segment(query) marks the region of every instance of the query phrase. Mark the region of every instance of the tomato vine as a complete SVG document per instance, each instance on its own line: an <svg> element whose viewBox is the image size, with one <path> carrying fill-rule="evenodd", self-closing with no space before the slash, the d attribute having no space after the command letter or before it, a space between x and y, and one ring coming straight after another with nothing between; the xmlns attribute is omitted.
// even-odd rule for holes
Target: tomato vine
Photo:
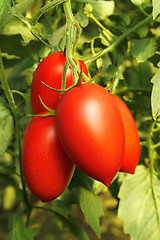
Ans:
<svg viewBox="0 0 160 240"><path fill-rule="evenodd" d="M39 1L31 0L2 0L0 4L0 50L0 116L0 131L2 135L0 145L3 145L3 134L2 127L4 123L8 126L11 136L4 140L5 145L0 156L0 176L13 174L16 187L19 191L19 198L23 203L23 208L18 203L15 207L17 211L21 208L25 212L26 226L18 224L22 219L23 214L21 210L13 218L13 222L22 227L23 231L32 240L35 234L29 226L33 217L32 212L37 210L53 213L64 225L66 224L73 234L81 240L89 240L88 236L85 232L75 221L70 214L72 204L78 203L93 231L100 237L100 218L102 214L102 205L99 200L107 192L113 193L117 200L117 204L115 209L119 211L118 217L124 221L124 233L130 234L131 238L139 240L153 234L152 228L145 228L144 224L152 224L150 218L154 222L155 230L154 234L160 240L160 216L159 185L160 167L159 163L160 145L159 139L160 125L159 118L160 112L159 108L160 100L159 87L160 67L159 38L160 6L156 0L134 1L136 0L104 1L60 0ZM41 60L54 53L60 51L66 58L62 75L62 81L60 86L52 87L46 80L47 69L41 80L45 88L51 89L53 93L57 93L62 100L68 90L76 90L75 86L82 87L93 82L100 85L112 94L118 95L126 104L135 118L140 136L142 153L136 173L132 176L118 172L111 187L104 191L104 186L98 184L77 169L67 190L58 200L45 206L35 200L28 190L22 170L22 137L30 117L39 117L38 113L31 113L30 92L34 73ZM50 107L40 94L39 99L41 105L47 111L40 116L46 117L51 116L55 118L57 112ZM73 84L66 88L67 82L67 73L68 69L72 70L73 78ZM80 63L81 59L90 71L89 75L84 73ZM7 166L7 157L11 159L13 165L18 162L17 170L12 166ZM12 239L14 234L11 229L7 240ZM22 239L22 231L19 230L17 240ZM146 214L147 208L151 209L147 218ZM98 119L94 126L98 125L102 122ZM150 199L145 206L144 199ZM8 116L12 118L8 125ZM135 216L133 217L133 209L135 209ZM77 122L76 117L72 125ZM62 136L61 142L65 141ZM71 195L72 201L68 200ZM14 123L12 130L12 119ZM108 141L105 140L105 147ZM76 109L72 109L74 114ZM146 231L146 235L142 234ZM78 124L83 124L83 121Z"/></svg>

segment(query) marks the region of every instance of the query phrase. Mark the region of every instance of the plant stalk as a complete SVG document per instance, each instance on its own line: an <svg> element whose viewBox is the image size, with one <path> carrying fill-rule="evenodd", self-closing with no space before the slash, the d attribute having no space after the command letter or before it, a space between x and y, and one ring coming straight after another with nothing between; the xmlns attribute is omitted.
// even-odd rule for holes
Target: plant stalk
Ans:
<svg viewBox="0 0 160 240"><path fill-rule="evenodd" d="M73 77L73 84L77 83L78 79L77 68L75 63L72 58L73 49L75 49L77 42L77 37L76 39L73 43L72 40L73 42L72 36L73 24L74 26L76 22L73 15L71 7L71 3L70 0L67 1L67 2L63 4L66 18L66 57L68 62L72 69ZM64 85L64 83L61 84ZM73 46L74 44L74 48Z"/></svg>
<svg viewBox="0 0 160 240"><path fill-rule="evenodd" d="M47 11L58 5L67 1L68 0L55 0L50 3L46 5L37 11L35 14L30 20L33 25L37 24L36 23L43 14Z"/></svg>
<svg viewBox="0 0 160 240"><path fill-rule="evenodd" d="M149 22L150 22L153 17L152 18L152 14L149 15L144 19L133 27L128 29L128 30L118 37L117 38L110 46L98 53L93 56L92 58L88 59L84 59L85 63L87 63L95 60L105 54L109 52L112 52L124 39L132 33L139 29L141 27Z"/></svg>
<svg viewBox="0 0 160 240"><path fill-rule="evenodd" d="M18 155L20 170L20 175L23 192L23 197L24 203L25 203L27 208L27 212L28 216L30 215L31 211L31 206L29 202L26 190L26 185L23 176L22 166L21 155L21 134L19 122L19 115L17 111L17 109L13 96L12 92L8 84L7 79L5 75L4 65L3 64L1 52L1 48L0 51L0 77L2 86L8 102L14 119L15 125L16 140L18 147Z"/></svg>

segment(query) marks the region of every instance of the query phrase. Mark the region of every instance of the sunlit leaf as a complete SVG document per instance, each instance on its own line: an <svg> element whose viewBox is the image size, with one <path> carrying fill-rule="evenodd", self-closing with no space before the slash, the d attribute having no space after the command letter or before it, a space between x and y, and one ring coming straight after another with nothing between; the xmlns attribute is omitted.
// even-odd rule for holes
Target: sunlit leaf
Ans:
<svg viewBox="0 0 160 240"><path fill-rule="evenodd" d="M80 195L80 206L84 214L87 218L89 222L90 225L97 235L99 238L100 236L100 217L103 213L102 207L102 203L100 199L91 192L83 188L81 188Z"/></svg>
<svg viewBox="0 0 160 240"><path fill-rule="evenodd" d="M143 11L143 9L145 9L147 7L151 7L151 1L149 0L131 0L133 4L137 6Z"/></svg>
<svg viewBox="0 0 160 240"><path fill-rule="evenodd" d="M0 32L1 32L6 22L7 16L8 16L8 12L10 4L10 0L1 0L0 3Z"/></svg>
<svg viewBox="0 0 160 240"><path fill-rule="evenodd" d="M158 69L158 70L154 76L151 81L153 84L152 92L151 97L151 98L152 114L154 119L156 119L160 114L160 69Z"/></svg>
<svg viewBox="0 0 160 240"><path fill-rule="evenodd" d="M160 193L159 189L160 183L160 179L154 174L152 177L152 184L151 181L151 177L150 170L142 166L137 167L135 175L128 175L123 181L119 194L120 202L118 215L120 219L124 222L124 232L130 234L132 240L152 240L159 239L160 224L159 219L160 221Z"/></svg>
<svg viewBox="0 0 160 240"><path fill-rule="evenodd" d="M100 20L102 20L106 18L106 16L107 16L111 15L114 11L115 4L114 1L105 1L101 0L95 1L90 0L92 1L88 1L92 6L93 7L93 11L92 12L95 17Z"/></svg>
<svg viewBox="0 0 160 240"><path fill-rule="evenodd" d="M82 27L86 27L88 25L89 21L87 17L81 9L80 12L79 10L75 17L76 19Z"/></svg>
<svg viewBox="0 0 160 240"><path fill-rule="evenodd" d="M131 0L133 4L137 5L141 5L143 1L144 0Z"/></svg>
<svg viewBox="0 0 160 240"><path fill-rule="evenodd" d="M17 19L14 19L14 21L12 21L9 23L8 23L3 32L3 34L9 35L14 34L12 35L20 34L22 37L24 41L25 42L29 42L30 40L34 40L35 38L31 33L27 27L28 26L24 25L25 24Z"/></svg>
<svg viewBox="0 0 160 240"><path fill-rule="evenodd" d="M0 98L0 137L0 155L4 154L6 150L7 149L11 139L13 130L13 119L10 111L5 101L1 96Z"/></svg>
<svg viewBox="0 0 160 240"><path fill-rule="evenodd" d="M160 1L158 0L152 0L153 8L153 19L155 19L160 13Z"/></svg>

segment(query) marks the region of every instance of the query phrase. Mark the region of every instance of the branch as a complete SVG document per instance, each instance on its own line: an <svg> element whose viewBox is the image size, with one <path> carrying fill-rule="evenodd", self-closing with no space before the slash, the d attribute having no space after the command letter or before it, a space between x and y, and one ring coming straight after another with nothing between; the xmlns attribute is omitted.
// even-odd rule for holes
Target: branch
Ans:
<svg viewBox="0 0 160 240"><path fill-rule="evenodd" d="M9 104L11 110L14 118L15 124L15 129L16 139L18 147L18 156L20 168L20 174L22 186L23 191L23 195L24 203L26 204L27 210L28 220L31 212L31 207L28 198L26 190L26 185L23 176L22 166L21 155L21 134L19 120L19 115L17 111L17 109L13 96L12 92L8 84L7 79L5 75L5 72L2 59L1 50L0 48L0 77L3 89Z"/></svg>
<svg viewBox="0 0 160 240"><path fill-rule="evenodd" d="M117 38L110 46L98 53L93 56L92 58L88 59L84 59L85 63L85 64L89 62L93 61L105 54L109 52L112 52L124 39L132 33L139 29L141 27L149 22L150 22L153 17L151 13L150 15L149 15L144 19L133 27L128 29L127 31L118 37Z"/></svg>
<svg viewBox="0 0 160 240"><path fill-rule="evenodd" d="M68 0L55 0L50 3L46 5L36 12L35 14L30 20L33 25L37 24L36 23L43 14L47 11L58 5L67 1Z"/></svg>

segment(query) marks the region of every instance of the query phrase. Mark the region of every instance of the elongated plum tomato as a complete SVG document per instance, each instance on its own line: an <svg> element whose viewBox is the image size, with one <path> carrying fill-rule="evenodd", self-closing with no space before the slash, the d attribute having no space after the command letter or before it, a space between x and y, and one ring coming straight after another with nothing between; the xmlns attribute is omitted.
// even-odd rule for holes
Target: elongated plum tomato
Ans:
<svg viewBox="0 0 160 240"><path fill-rule="evenodd" d="M33 76L33 78L31 86L31 105L33 113L37 114L46 110L40 101L39 96L40 96L43 102L50 108L54 110L58 101L60 96L60 92L56 91L54 91L45 86L42 82L46 83L49 86L56 89L61 89L62 85L62 79L64 67L66 61L66 57L63 52L54 52L42 60L38 66ZM66 80L66 87L64 88L67 88L73 84L73 79L71 67L69 67L67 71ZM81 68L82 65L82 70L88 77L88 71L86 66L83 61L79 60L79 67Z"/></svg>
<svg viewBox="0 0 160 240"><path fill-rule="evenodd" d="M67 187L72 177L75 167L74 163L71 161L65 153L57 137L55 125L55 116L43 117L35 116L31 121L27 127L23 138L22 153L22 161L23 173L27 184L29 188L33 194L44 202L50 201L56 198L63 193L63 192Z"/></svg>
<svg viewBox="0 0 160 240"><path fill-rule="evenodd" d="M123 159L124 143L124 129L121 115L116 103L110 93L102 87L96 84L87 83L76 87L63 94L58 103L57 104L55 117L56 121L57 133L64 149L70 158L77 166L81 170L89 176L103 183L107 186L109 186L114 176L120 168Z"/></svg>
<svg viewBox="0 0 160 240"><path fill-rule="evenodd" d="M135 173L135 169L138 163L140 156L140 141L138 132L136 124L132 115L126 104L118 97L116 95L112 95L116 102L120 110L122 117L124 126L125 136L125 141L124 154L122 164L120 170L121 172L125 172L133 174Z"/></svg>

